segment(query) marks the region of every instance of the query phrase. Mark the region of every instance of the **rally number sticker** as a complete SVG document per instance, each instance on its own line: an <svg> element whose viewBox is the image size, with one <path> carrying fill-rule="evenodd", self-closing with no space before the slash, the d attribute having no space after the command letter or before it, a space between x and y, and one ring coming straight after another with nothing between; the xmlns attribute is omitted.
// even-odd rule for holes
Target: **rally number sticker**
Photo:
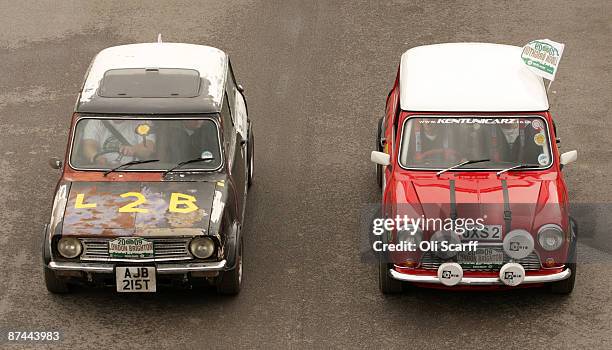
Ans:
<svg viewBox="0 0 612 350"><path fill-rule="evenodd" d="M141 193L137 192L128 192L120 195L121 198L135 197L136 199L135 201L127 204L119 208L118 212L125 213L147 213L149 210L142 208L138 208L139 205L146 203L146 198Z"/></svg>
<svg viewBox="0 0 612 350"><path fill-rule="evenodd" d="M172 192L170 198L168 205L168 211L172 213L190 213L199 209L196 203L196 197L178 192ZM118 208L118 212L123 213L148 213L148 209L141 207L147 203L147 199L142 193L136 192L128 192L120 194L120 198L133 198L134 200ZM84 193L77 193L74 206L77 209L89 209L98 207L96 202L87 202Z"/></svg>

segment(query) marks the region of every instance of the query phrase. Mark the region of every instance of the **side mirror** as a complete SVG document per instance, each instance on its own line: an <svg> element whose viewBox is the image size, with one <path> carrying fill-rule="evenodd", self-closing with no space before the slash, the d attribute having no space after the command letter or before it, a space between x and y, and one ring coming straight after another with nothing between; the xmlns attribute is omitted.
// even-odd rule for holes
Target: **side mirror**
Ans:
<svg viewBox="0 0 612 350"><path fill-rule="evenodd" d="M371 161L375 163L383 166L387 166L390 165L390 155L386 153L377 151L372 151L371 154Z"/></svg>
<svg viewBox="0 0 612 350"><path fill-rule="evenodd" d="M577 150L571 150L573 151L566 152L560 155L560 164L564 166L577 160Z"/></svg>
<svg viewBox="0 0 612 350"><path fill-rule="evenodd" d="M240 83L239 85L238 83L237 88L240 93L243 93L244 92L244 88Z"/></svg>
<svg viewBox="0 0 612 350"><path fill-rule="evenodd" d="M53 158L50 158L48 163L52 169L59 169L62 167L63 163L61 160L56 157L52 157Z"/></svg>

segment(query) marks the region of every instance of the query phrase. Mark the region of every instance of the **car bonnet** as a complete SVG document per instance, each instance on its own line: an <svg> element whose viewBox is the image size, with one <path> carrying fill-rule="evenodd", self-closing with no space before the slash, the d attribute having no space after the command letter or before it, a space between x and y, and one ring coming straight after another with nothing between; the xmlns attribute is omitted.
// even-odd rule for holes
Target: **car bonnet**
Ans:
<svg viewBox="0 0 612 350"><path fill-rule="evenodd" d="M410 181L405 181L399 190L406 198L398 200L415 203L410 197L418 201L421 212L425 218L450 218L454 216L460 218L484 218L485 224L497 224L502 225L506 223L505 211L510 211L512 226L531 230L544 222L558 222L563 215L563 207L560 203L554 180L532 179L507 179L491 177L477 179L456 177L451 178L439 179L414 179ZM503 194L507 190L507 200Z"/></svg>
<svg viewBox="0 0 612 350"><path fill-rule="evenodd" d="M82 237L87 236L141 236L145 237L166 236L191 236L207 234L215 191L216 182L76 182L71 185L64 217L62 234Z"/></svg>

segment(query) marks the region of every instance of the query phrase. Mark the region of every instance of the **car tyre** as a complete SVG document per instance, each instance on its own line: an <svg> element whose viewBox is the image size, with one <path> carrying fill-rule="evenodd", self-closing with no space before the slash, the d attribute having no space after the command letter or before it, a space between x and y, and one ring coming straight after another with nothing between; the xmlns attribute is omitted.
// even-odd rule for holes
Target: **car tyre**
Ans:
<svg viewBox="0 0 612 350"><path fill-rule="evenodd" d="M577 246L578 228L576 223L574 219L570 217L571 231L572 229L573 240L567 266L571 271L570 277L564 280L556 282L551 283L550 287L550 291L554 294L567 295L571 294L574 288L577 271Z"/></svg>
<svg viewBox="0 0 612 350"><path fill-rule="evenodd" d="M49 267L44 267L44 277L47 290L51 293L56 294L65 294L70 292L69 287L67 283L63 280L57 277L54 271L48 268Z"/></svg>
<svg viewBox="0 0 612 350"><path fill-rule="evenodd" d="M380 259L378 265L379 269L379 288L382 293L387 295L392 294L397 294L403 292L403 282L396 280L389 275L390 264L386 263L381 260Z"/></svg>
<svg viewBox="0 0 612 350"><path fill-rule="evenodd" d="M216 286L218 294L227 295L236 295L240 292L242 280L242 241L239 248L239 253L236 257L236 266L232 269L227 271L221 272L217 278L217 282Z"/></svg>
<svg viewBox="0 0 612 350"><path fill-rule="evenodd" d="M570 277L564 280L556 282L551 283L550 287L550 291L554 294L567 295L571 294L574 288L576 275L576 263L571 263L567 265L570 270L571 268L571 273Z"/></svg>

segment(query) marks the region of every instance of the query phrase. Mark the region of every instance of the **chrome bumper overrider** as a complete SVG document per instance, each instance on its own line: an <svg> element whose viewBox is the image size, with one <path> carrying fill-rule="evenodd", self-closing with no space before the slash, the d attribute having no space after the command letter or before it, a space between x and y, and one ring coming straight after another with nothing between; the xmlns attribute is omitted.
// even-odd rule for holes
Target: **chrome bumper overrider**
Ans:
<svg viewBox="0 0 612 350"><path fill-rule="evenodd" d="M161 263L155 264L157 273L160 274L178 274L191 272L222 271L226 265L226 259L218 262L194 263ZM114 271L115 264L99 263L58 262L51 261L48 266L50 269L58 271L75 271L97 273L113 273Z"/></svg>
<svg viewBox="0 0 612 350"><path fill-rule="evenodd" d="M390 268L389 273L391 277L397 280L416 283L421 283L442 284L442 283L437 276L412 275L399 272ZM571 275L571 271L568 267L566 270L558 273L547 275L541 275L525 276L524 281L520 284L546 283L560 281L569 278ZM505 285L498 277L463 277L458 285L480 286L497 285Z"/></svg>

